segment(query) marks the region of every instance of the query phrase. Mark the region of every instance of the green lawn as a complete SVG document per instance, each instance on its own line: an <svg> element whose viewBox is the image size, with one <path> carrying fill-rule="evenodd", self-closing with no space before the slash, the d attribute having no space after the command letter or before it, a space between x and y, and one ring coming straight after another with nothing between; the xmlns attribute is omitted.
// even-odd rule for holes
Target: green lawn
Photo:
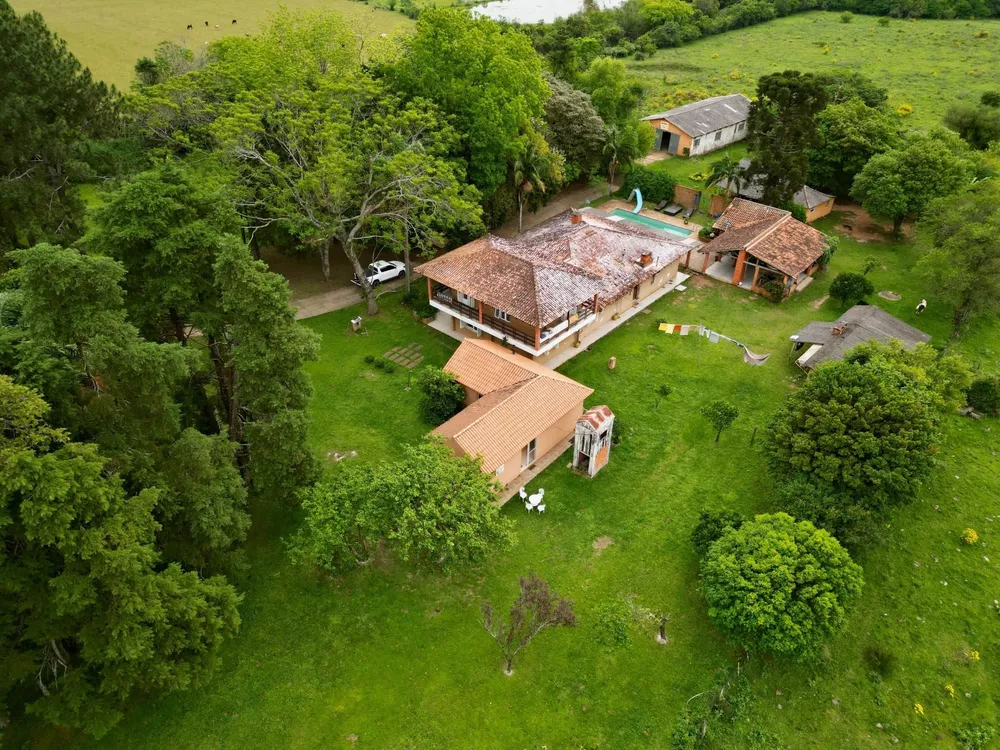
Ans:
<svg viewBox="0 0 1000 750"><path fill-rule="evenodd" d="M889 89L890 103L894 109L905 102L915 109L903 122L924 128L938 124L949 103L967 98L977 98L982 91L1000 86L1000 66L995 65L1000 49L1000 20L892 20L886 28L879 25L876 17L857 15L847 24L841 22L839 13L815 11L781 18L772 22L711 37L677 48L660 51L645 61L629 61L629 68L649 85L650 99L647 109L651 111L675 106L670 97L679 93L690 93L681 104L694 98L741 91L752 96L759 76L789 69L819 72L842 70L862 72ZM984 30L991 33L978 39L973 35Z"/></svg>
<svg viewBox="0 0 1000 750"><path fill-rule="evenodd" d="M546 487L547 512L528 515L516 501L503 510L516 523L517 545L481 568L438 575L386 559L375 567L334 579L289 565L280 541L296 524L297 512L283 507L256 508L240 637L226 647L218 676L205 688L137 703L123 724L100 743L46 732L34 744L131 749L178 748L664 748L684 701L709 687L718 670L734 662L735 652L711 625L697 591L697 567L687 538L701 508L732 507L746 512L772 510L770 481L749 439L800 380L788 354L788 336L809 319L835 319L840 309L828 299L816 308L835 272L859 266L872 253L887 266L872 273L877 287L904 295L887 309L945 341L949 315L912 271L916 251L906 244L863 245L844 239L829 271L801 295L777 307L729 286L690 284L686 293L669 295L565 365L563 371L596 389L590 403L609 403L630 436L595 480L586 480L556 463L535 486ZM756 724L794 748L886 747L896 735L906 747L955 747L953 728L1000 716L996 665L1000 659L993 521L1000 489L1000 432L994 419L976 423L953 415L936 475L913 505L893 517L886 545L861 556L867 587L847 629L814 664L796 665L764 659L751 664L756 699L748 723L719 746L746 748L741 732ZM413 321L391 294L363 337L348 331L352 308L305 322L324 336L321 360L310 367L315 387L313 445L317 452L357 450L362 462L393 454L398 443L416 440L429 428L418 416L415 391L406 391L406 373L373 371L362 359L398 344L421 343L428 363L443 364L455 343ZM486 597L505 608L514 594L518 576L534 570L577 603L578 628L546 632L524 653L512 678L502 675L499 652L478 622L478 605ZM594 612L601 603L625 594L671 614L668 647L639 636L626 648L610 653L595 641ZM656 319L710 326L773 356L764 367L749 368L733 345L657 333ZM718 445L698 412L702 403L720 396L738 404L742 415ZM899 662L877 697L862 655L869 644L890 650ZM996 327L981 326L957 346L978 362L997 367ZM982 546L963 547L957 536L968 525L980 531ZM674 393L654 412L654 387L664 382ZM966 647L979 651L982 661L967 665L960 657ZM931 306L917 321L912 308L925 295ZM615 541L598 556L592 544L601 536ZM613 373L605 365L612 354L619 362Z"/></svg>
<svg viewBox="0 0 1000 750"><path fill-rule="evenodd" d="M164 41L181 43L194 50L225 35L252 33L279 7L279 0L215 0L208 2L193 0L174 0L167 2L152 0L12 0L12 5L19 14L35 10L42 13L50 29L66 40L69 48L95 76L126 89L133 79L133 66L138 58L151 54L158 43ZM376 34L413 24L402 15L348 0L281 0L290 10L323 8L339 11L355 18L354 25L360 31ZM194 27L190 32L186 28L189 23Z"/></svg>

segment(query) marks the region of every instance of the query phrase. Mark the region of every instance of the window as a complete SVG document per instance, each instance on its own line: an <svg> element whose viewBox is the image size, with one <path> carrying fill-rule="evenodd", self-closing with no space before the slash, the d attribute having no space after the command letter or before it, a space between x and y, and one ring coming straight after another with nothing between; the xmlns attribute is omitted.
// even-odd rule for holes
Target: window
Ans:
<svg viewBox="0 0 1000 750"><path fill-rule="evenodd" d="M472 297L461 292L457 292L458 301L461 303L470 306L475 306L475 302Z"/></svg>
<svg viewBox="0 0 1000 750"><path fill-rule="evenodd" d="M495 476L499 477L503 472L505 468L504 464L500 464L496 469L495 472Z"/></svg>
<svg viewBox="0 0 1000 750"><path fill-rule="evenodd" d="M700 145L700 138L696 138L693 142L693 147L696 148Z"/></svg>
<svg viewBox="0 0 1000 750"><path fill-rule="evenodd" d="M742 132L745 128L745 122L741 122L737 125L736 132Z"/></svg>
<svg viewBox="0 0 1000 750"><path fill-rule="evenodd" d="M522 450L521 462L522 464L522 469L528 467L535 462L536 456L536 439L532 439Z"/></svg>
<svg viewBox="0 0 1000 750"><path fill-rule="evenodd" d="M722 135L722 131L717 131L715 134L715 141L717 142L721 140Z"/></svg>
<svg viewBox="0 0 1000 750"><path fill-rule="evenodd" d="M510 315L502 310L498 308L494 308L494 314L497 319L506 322L510 322Z"/></svg>

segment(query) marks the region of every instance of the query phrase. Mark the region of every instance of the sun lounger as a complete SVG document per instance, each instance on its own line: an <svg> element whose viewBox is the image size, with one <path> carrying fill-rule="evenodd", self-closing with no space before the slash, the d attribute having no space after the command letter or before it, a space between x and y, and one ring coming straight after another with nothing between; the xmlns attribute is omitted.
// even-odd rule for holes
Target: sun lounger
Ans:
<svg viewBox="0 0 1000 750"><path fill-rule="evenodd" d="M673 204L664 208L662 212L670 216L675 216L683 211L683 206L677 204Z"/></svg>
<svg viewBox="0 0 1000 750"><path fill-rule="evenodd" d="M696 209L693 207L686 210L683 215L683 219L686 220L690 219L691 217L694 213Z"/></svg>
<svg viewBox="0 0 1000 750"><path fill-rule="evenodd" d="M663 200L656 205L656 210L658 211L662 211L667 204L668 202L667 200Z"/></svg>

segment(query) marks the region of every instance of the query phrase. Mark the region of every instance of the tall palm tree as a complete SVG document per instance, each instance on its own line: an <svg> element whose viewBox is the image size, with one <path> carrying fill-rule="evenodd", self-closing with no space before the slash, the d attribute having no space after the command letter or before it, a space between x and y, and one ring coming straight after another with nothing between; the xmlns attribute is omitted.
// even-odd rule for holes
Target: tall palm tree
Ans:
<svg viewBox="0 0 1000 750"><path fill-rule="evenodd" d="M550 156L539 149L534 141L529 140L514 162L514 182L517 190L518 202L518 233L522 232L523 207L526 196L536 190L544 193L546 189L544 177L550 166Z"/></svg>
<svg viewBox="0 0 1000 750"><path fill-rule="evenodd" d="M746 171L741 167L738 161L734 159L727 153L720 159L711 164L711 171L705 182L706 188L714 186L721 186L721 183L725 183L728 190L738 196L747 183Z"/></svg>

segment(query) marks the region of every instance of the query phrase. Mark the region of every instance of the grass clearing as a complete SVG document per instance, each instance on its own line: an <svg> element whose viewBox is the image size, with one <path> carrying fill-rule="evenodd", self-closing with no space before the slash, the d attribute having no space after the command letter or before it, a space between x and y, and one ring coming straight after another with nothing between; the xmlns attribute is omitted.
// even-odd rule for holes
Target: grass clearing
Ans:
<svg viewBox="0 0 1000 750"><path fill-rule="evenodd" d="M914 108L913 114L902 119L903 124L926 128L939 123L948 105L955 101L976 100L983 91L1000 86L1000 68L995 64L1000 52L1000 20L892 20L887 27L879 26L877 17L855 15L851 23L841 23L840 13L816 11L781 18L768 23L707 38L677 48L661 50L645 61L627 61L631 72L646 81L650 95L649 111L670 108L656 103L660 95L678 92L696 92L685 102L704 96L741 92L754 96L757 81L762 75L792 69L808 72L859 71L889 89L889 102L894 110L904 102ZM983 30L990 35L978 38L973 35Z"/></svg>
<svg viewBox="0 0 1000 750"><path fill-rule="evenodd" d="M96 77L126 90L133 79L133 65L141 56L150 56L161 41L176 42L197 51L206 44L224 36L253 33L279 8L279 0L215 0L209 3L192 0L175 0L168 2L144 0L11 0L16 12L40 11L51 30L67 41L69 49ZM320 9L335 10L354 19L353 25L359 33L378 34L409 26L414 23L401 14L375 8L350 0L281 0L291 10Z"/></svg>
<svg viewBox="0 0 1000 750"><path fill-rule="evenodd" d="M253 572L246 584L241 634L224 651L220 672L207 687L137 704L120 727L99 743L49 733L35 736L37 746L140 748L522 748L663 748L686 700L709 687L719 669L734 663L734 651L709 622L697 588L697 564L688 537L701 508L731 507L746 513L773 509L770 480L750 439L801 377L788 356L788 336L809 320L837 318L840 306L824 297L833 276L875 255L885 265L872 273L875 286L902 294L900 302L873 300L942 341L948 332L948 314L912 270L917 252L907 243L859 243L845 237L828 273L781 307L717 282L690 283L685 294L672 293L566 364L561 371L595 388L590 404L608 403L630 436L593 481L574 475L559 461L530 487L545 486L548 511L529 515L514 501L503 510L516 523L517 545L480 568L437 575L387 559L351 575L331 578L291 566L279 540L296 526L297 512L281 507L257 508L249 551ZM867 586L846 630L815 663L796 665L765 659L753 663L755 701L749 722L721 746L746 748L744 730L765 728L793 748L884 747L895 734L906 746L955 748L954 728L1000 717L996 665L1000 658L994 540L1000 484L1000 431L995 420L974 421L949 416L940 467L914 504L894 515L887 545L861 555ZM430 427L420 421L415 391L405 391L406 372L375 371L362 360L398 344L421 343L428 363L442 365L456 343L413 321L395 294L382 297L383 313L368 322L368 337L349 332L349 320L360 308L339 311L303 323L324 335L321 359L310 366L315 389L312 444L318 454L355 449L363 462L391 455L399 443L417 440ZM576 603L579 627L545 632L521 656L510 679L502 674L500 653L479 623L478 607L485 597L504 610L515 595L518 576L533 570ZM625 648L611 651L597 642L595 614L608 600L632 594L645 606L670 612L669 647L654 644L652 628ZM748 367L733 345L658 333L656 319L711 326L773 357L763 368ZM742 414L718 445L698 409L718 397L737 403ZM980 363L997 367L996 327L983 326L960 341L959 348ZM893 653L897 667L879 685L871 679L865 653L871 645ZM981 534L978 547L961 546L957 536L969 525ZM674 392L654 411L656 385L671 384ZM930 307L917 321L913 306L925 295ZM982 660L968 663L964 650L978 650Z"/></svg>

